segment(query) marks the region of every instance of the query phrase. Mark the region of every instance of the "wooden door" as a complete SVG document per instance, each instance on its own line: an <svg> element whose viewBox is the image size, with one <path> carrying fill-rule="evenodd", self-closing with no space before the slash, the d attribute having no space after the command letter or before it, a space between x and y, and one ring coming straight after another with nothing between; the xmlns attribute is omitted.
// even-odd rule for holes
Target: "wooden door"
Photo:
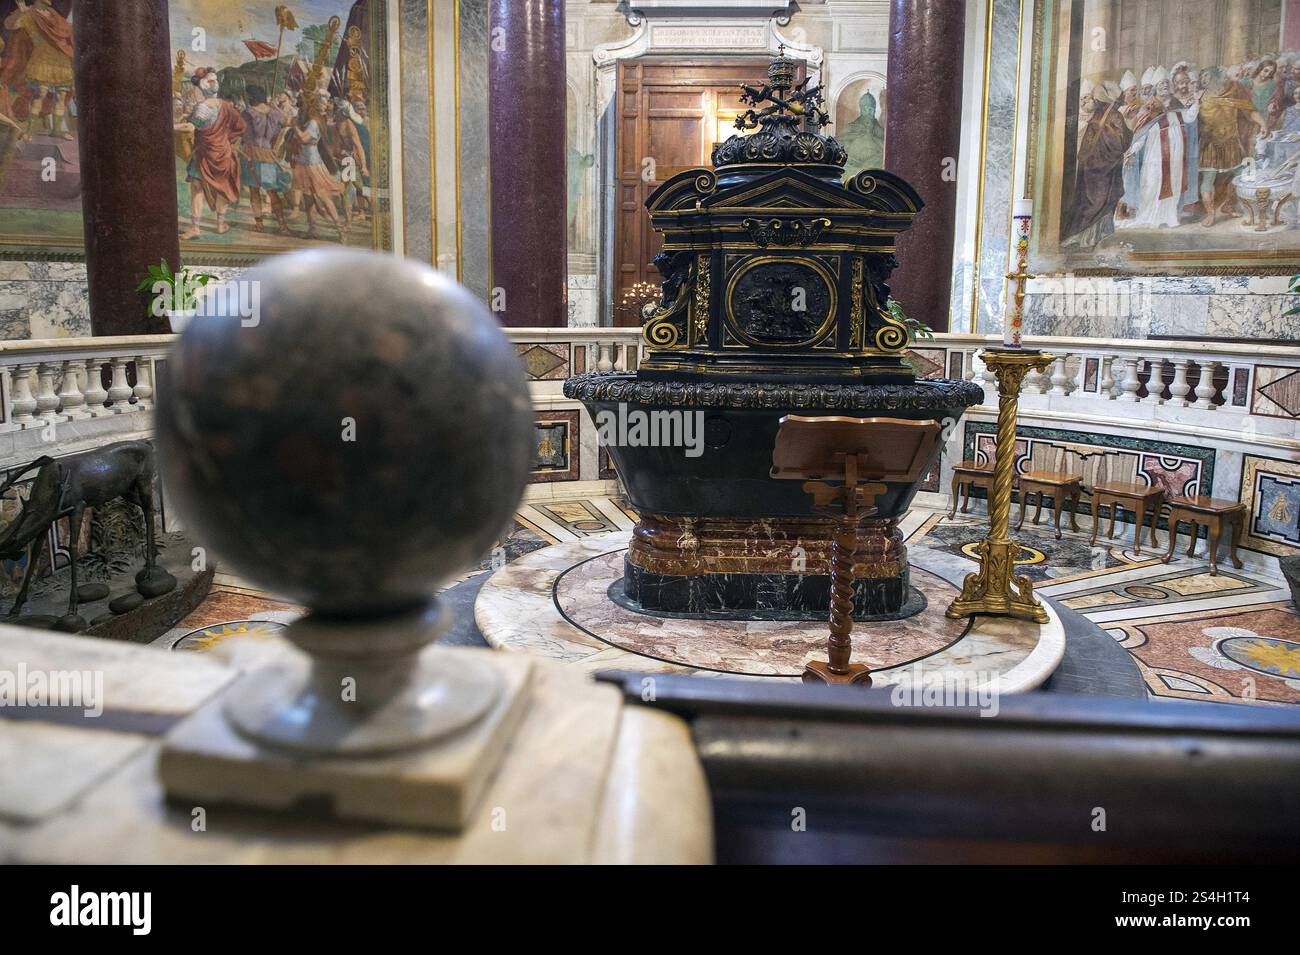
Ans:
<svg viewBox="0 0 1300 955"><path fill-rule="evenodd" d="M620 62L618 80L618 122L616 133L614 271L613 284L616 325L639 326L640 317L618 307L626 290L639 281L658 284L663 280L651 263L661 246L661 239L651 228L644 202L657 186L682 170L708 165L713 146L736 132L733 121L745 108L739 101L741 83L761 84L769 59L760 57L639 59Z"/></svg>

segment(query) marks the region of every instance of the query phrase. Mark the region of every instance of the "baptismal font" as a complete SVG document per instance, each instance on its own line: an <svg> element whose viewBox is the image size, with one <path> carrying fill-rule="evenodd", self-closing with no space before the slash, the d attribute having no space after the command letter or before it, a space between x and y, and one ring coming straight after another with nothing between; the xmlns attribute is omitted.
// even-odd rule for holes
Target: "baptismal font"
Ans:
<svg viewBox="0 0 1300 955"><path fill-rule="evenodd" d="M683 171L660 185L646 202L652 225L665 239L655 264L664 278L662 303L643 324L648 353L637 372L594 372L566 380L565 395L581 400L592 414L677 412L702 419L704 452L690 457L679 448L622 443L608 448L639 518L625 562L625 576L610 596L632 609L659 614L761 619L823 619L829 604L832 524L795 482L773 480L770 471L778 427L785 416L872 418L953 425L966 408L984 399L980 386L960 380L918 379L903 357L910 344L909 330L890 313L888 279L896 265L896 240L922 208L922 200L905 180L882 170L867 170L844 179L845 149L820 129L827 121L818 88L796 81L797 62L780 54L770 65L766 84L743 88L748 110L736 124L755 133L732 136L713 150L712 167ZM920 610L923 598L910 586L907 552L897 526L940 451L936 441L918 475L884 482L871 515L860 522L853 572L853 613L860 619L895 619Z"/></svg>

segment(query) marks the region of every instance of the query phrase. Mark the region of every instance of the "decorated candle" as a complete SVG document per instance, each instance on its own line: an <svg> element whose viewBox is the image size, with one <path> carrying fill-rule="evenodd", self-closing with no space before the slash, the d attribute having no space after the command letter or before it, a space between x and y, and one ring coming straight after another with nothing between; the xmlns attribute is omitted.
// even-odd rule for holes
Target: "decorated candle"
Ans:
<svg viewBox="0 0 1300 955"><path fill-rule="evenodd" d="M1023 317L1023 302L1025 291L1025 282L1028 278L1027 265L1030 228L1032 220L1032 201L1028 199L1016 199L1013 206L1012 229L1012 250L1016 266L1015 271L1007 275L1009 283L1004 316L1003 348L1020 348Z"/></svg>

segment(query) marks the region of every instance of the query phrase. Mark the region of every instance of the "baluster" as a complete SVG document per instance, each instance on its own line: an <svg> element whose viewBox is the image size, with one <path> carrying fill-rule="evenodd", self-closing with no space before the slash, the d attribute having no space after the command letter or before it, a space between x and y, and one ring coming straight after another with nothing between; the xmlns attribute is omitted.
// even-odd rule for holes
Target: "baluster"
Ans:
<svg viewBox="0 0 1300 955"><path fill-rule="evenodd" d="M152 359L144 356L135 357L136 381L133 392L137 400L137 408L146 408L151 406L151 399L154 393L153 380Z"/></svg>
<svg viewBox="0 0 1300 955"><path fill-rule="evenodd" d="M1115 399L1114 388L1113 368L1114 356L1104 355L1101 358L1101 364L1099 370L1098 396L1110 400Z"/></svg>
<svg viewBox="0 0 1300 955"><path fill-rule="evenodd" d="M40 363L37 370L38 383L36 397L36 417L45 422L55 417L59 404L59 397L54 388L54 365L49 363Z"/></svg>
<svg viewBox="0 0 1300 955"><path fill-rule="evenodd" d="M626 352L626 346L620 343L614 343L611 347L616 357L614 364L614 370L619 371L627 371Z"/></svg>
<svg viewBox="0 0 1300 955"><path fill-rule="evenodd" d="M1142 385L1138 375L1138 367L1139 359L1131 357L1124 357L1117 360L1123 361L1123 379L1119 382L1120 392L1118 400L1124 402L1138 402L1137 393Z"/></svg>
<svg viewBox="0 0 1300 955"><path fill-rule="evenodd" d="M1190 363L1188 359L1180 359L1174 361L1174 377L1169 387L1170 396L1169 403L1181 407L1186 407L1190 403L1186 397L1191 390L1188 378L1188 368Z"/></svg>
<svg viewBox="0 0 1300 955"><path fill-rule="evenodd" d="M76 361L65 361L62 366L62 377L61 388L58 396L60 400L60 411L67 420L75 420L89 417L89 413L85 406L85 398L82 392L79 381L79 370L82 362Z"/></svg>
<svg viewBox="0 0 1300 955"><path fill-rule="evenodd" d="M1078 394L1087 394L1087 370L1088 362L1091 356L1082 353L1079 357L1078 365L1071 389L1071 393Z"/></svg>
<svg viewBox="0 0 1300 955"><path fill-rule="evenodd" d="M110 405L110 411L114 414L127 413L130 409L129 400L133 395L133 390L127 381L126 368L126 360L121 357L111 358L111 380L107 395Z"/></svg>
<svg viewBox="0 0 1300 955"><path fill-rule="evenodd" d="M11 414L11 422L27 428L34 420L34 413L37 407L37 403L33 395L31 384L31 375L35 366L28 364L17 364L12 367L11 376L11 391L12 395Z"/></svg>
<svg viewBox="0 0 1300 955"><path fill-rule="evenodd" d="M110 413L104 406L109 396L102 385L102 367L105 361L95 358L87 358L84 363L85 382L82 389L87 411L91 417L97 417Z"/></svg>
<svg viewBox="0 0 1300 955"><path fill-rule="evenodd" d="M608 346L598 343L595 346L598 355L596 367L598 371L607 372L614 370L614 365L611 356L612 349Z"/></svg>
<svg viewBox="0 0 1300 955"><path fill-rule="evenodd" d="M1226 365L1226 375L1225 386L1222 393L1223 402L1224 406L1238 406L1237 398L1238 390L1236 386L1239 375L1248 381L1250 365ZM1243 399L1240 406L1244 406L1249 399L1249 390L1243 386Z"/></svg>
<svg viewBox="0 0 1300 955"><path fill-rule="evenodd" d="M1066 364L1069 357L1068 353L1057 357L1053 363L1051 370L1049 394L1063 396L1067 394L1066 387L1067 378L1066 371Z"/></svg>
<svg viewBox="0 0 1300 955"><path fill-rule="evenodd" d="M1199 364L1200 371L1198 383L1195 389L1197 400L1193 403L1192 407L1203 410L1215 410L1216 407L1212 400L1216 394L1217 390L1213 380L1214 370L1219 363L1212 361L1206 361Z"/></svg>
<svg viewBox="0 0 1300 955"><path fill-rule="evenodd" d="M1158 405L1163 403L1163 393L1164 389L1163 372L1165 362L1164 358L1155 358L1148 361L1148 369L1147 396L1141 400L1145 403Z"/></svg>

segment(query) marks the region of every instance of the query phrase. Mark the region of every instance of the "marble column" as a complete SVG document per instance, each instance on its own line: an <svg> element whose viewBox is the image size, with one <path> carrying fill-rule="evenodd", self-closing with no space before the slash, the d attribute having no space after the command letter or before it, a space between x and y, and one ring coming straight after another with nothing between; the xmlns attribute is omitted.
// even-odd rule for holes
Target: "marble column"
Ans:
<svg viewBox="0 0 1300 955"><path fill-rule="evenodd" d="M567 228L565 35L564 0L492 0L489 43L492 299L499 319L507 326L567 326L566 279Z"/></svg>
<svg viewBox="0 0 1300 955"><path fill-rule="evenodd" d="M73 0L75 66L84 225L92 333L99 336L168 332L167 318L149 315L149 294L136 291L149 266L165 259L174 269L180 265L172 103L172 74L167 0Z"/></svg>
<svg viewBox="0 0 1300 955"><path fill-rule="evenodd" d="M957 190L956 171L959 154L962 106L961 93L965 8L963 3L935 3L928 0L891 0L887 88L886 168L912 182L926 204L911 230L898 238L899 269L893 273L890 287L908 315L942 331L948 328Z"/></svg>

